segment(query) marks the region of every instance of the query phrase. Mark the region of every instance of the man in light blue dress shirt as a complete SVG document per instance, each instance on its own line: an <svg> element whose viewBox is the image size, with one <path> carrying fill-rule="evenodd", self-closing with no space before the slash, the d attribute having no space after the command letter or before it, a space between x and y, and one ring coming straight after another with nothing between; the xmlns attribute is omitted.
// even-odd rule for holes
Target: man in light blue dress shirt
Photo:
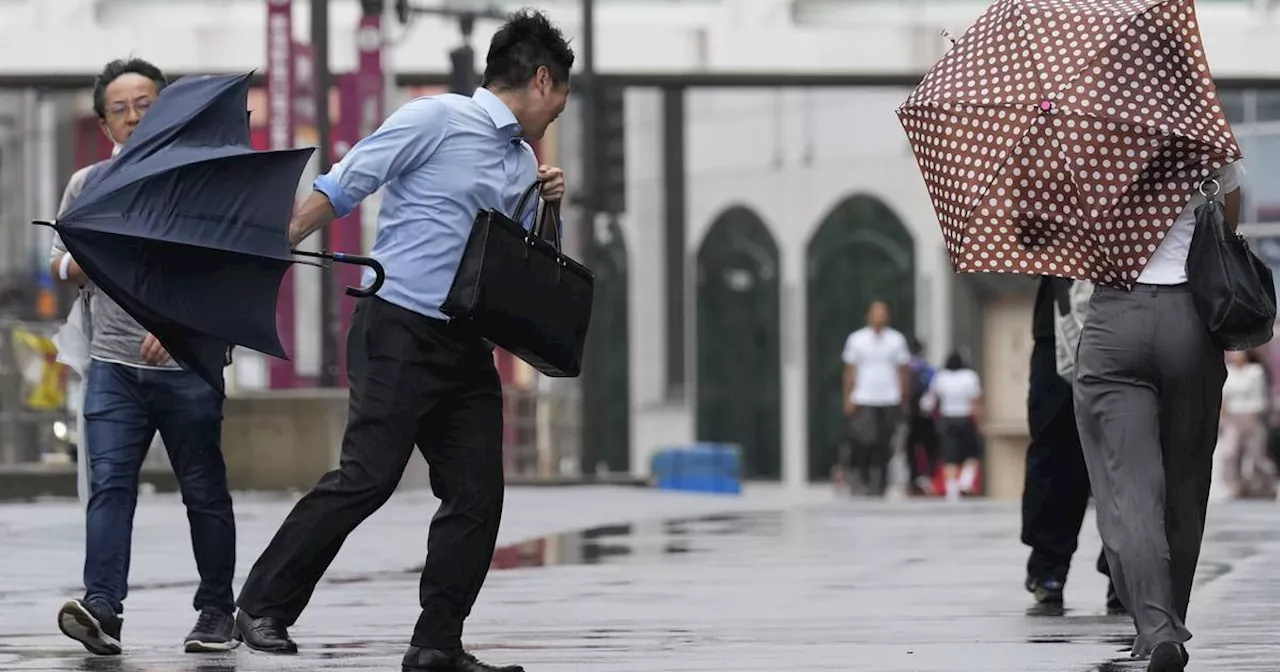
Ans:
<svg viewBox="0 0 1280 672"><path fill-rule="evenodd" d="M431 524L420 588L422 611L403 661L403 670L518 672L523 668L489 666L463 651L461 630L488 572L498 532L503 500L501 387L489 344L469 326L448 321L441 311L477 212L494 207L532 226L534 212L513 213L521 193L538 179L545 201L562 200L566 183L560 169L539 165L527 139L539 139L565 107L574 55L561 33L541 13L527 10L513 14L491 41L482 87L470 97L451 94L420 98L403 105L314 184L315 191L298 210L289 229L293 244L349 211L375 190L385 186L373 256L386 268L386 282L376 297L361 300L354 311L348 342L350 408L339 468L324 475L312 491L298 502L248 575L238 601L237 634L250 648L275 653L297 653L288 633L347 536L393 494L416 444L429 463L432 489L443 502Z"/></svg>

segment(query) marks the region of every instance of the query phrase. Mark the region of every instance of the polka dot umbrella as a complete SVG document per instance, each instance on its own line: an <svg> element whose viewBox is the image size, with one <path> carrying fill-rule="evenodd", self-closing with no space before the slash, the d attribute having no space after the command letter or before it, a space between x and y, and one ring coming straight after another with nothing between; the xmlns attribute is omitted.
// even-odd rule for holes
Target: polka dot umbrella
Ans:
<svg viewBox="0 0 1280 672"><path fill-rule="evenodd" d="M958 272L1002 272L1059 276L1130 289L1160 241L1206 177L1242 156L1217 96L1199 33L1192 0L997 0L925 77L898 112L938 216L952 263Z"/></svg>

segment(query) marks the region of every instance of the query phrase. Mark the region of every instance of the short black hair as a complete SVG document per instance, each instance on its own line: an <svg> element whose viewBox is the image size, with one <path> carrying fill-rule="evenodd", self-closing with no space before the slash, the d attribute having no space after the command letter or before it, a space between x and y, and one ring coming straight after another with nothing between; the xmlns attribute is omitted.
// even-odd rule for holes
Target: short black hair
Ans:
<svg viewBox="0 0 1280 672"><path fill-rule="evenodd" d="M952 371L957 371L966 368L964 358L960 352L952 352L947 358L945 362L944 369Z"/></svg>
<svg viewBox="0 0 1280 672"><path fill-rule="evenodd" d="M133 57L126 59L119 59L109 62L97 76L95 80L93 92L93 101L94 111L100 119L105 119L106 113L105 90L113 82L120 77L127 74L137 74L146 77L154 82L158 92L164 89L167 84L167 80L160 68L145 60Z"/></svg>
<svg viewBox="0 0 1280 672"><path fill-rule="evenodd" d="M546 66L554 82L560 84L567 83L575 58L574 52L559 29L552 24L542 12L530 9L523 9L509 15L507 21L492 38L487 56L482 85L509 89L523 87L534 77L539 67Z"/></svg>

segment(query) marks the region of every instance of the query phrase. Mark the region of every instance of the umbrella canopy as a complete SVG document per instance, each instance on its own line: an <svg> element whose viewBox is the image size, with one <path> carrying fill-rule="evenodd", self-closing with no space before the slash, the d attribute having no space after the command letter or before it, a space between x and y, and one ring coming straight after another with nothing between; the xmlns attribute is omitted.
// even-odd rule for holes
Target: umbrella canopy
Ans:
<svg viewBox="0 0 1280 672"><path fill-rule="evenodd" d="M1217 95L1204 52L1192 0L997 0L920 83L898 113L923 174L954 267L960 272L1004 272L1053 275L1130 289L1165 234L1208 176L1242 156Z"/></svg>
<svg viewBox="0 0 1280 672"><path fill-rule="evenodd" d="M164 90L115 159L98 171L53 226L89 279L153 334L180 365L200 375L219 391L224 392L222 372L229 346L239 345L279 357L286 357L276 329L276 300L285 273L295 261L287 233L296 188L313 148L258 152L250 144L248 108L249 75L186 76ZM354 263L377 265L369 259L351 258Z"/></svg>

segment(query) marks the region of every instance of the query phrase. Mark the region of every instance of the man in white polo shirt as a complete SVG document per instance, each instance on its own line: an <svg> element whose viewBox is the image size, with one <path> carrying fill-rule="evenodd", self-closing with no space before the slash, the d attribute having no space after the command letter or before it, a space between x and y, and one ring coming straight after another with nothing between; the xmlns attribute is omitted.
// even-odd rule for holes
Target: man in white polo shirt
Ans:
<svg viewBox="0 0 1280 672"><path fill-rule="evenodd" d="M893 435L905 416L905 406L908 401L910 352L906 338L899 332L888 326L890 317L888 305L881 300L870 304L867 315L867 326L852 333L847 339L842 356L845 366L843 391L845 413L850 419L850 487L854 492L865 491L875 495L882 495L886 492L888 467L893 451Z"/></svg>

